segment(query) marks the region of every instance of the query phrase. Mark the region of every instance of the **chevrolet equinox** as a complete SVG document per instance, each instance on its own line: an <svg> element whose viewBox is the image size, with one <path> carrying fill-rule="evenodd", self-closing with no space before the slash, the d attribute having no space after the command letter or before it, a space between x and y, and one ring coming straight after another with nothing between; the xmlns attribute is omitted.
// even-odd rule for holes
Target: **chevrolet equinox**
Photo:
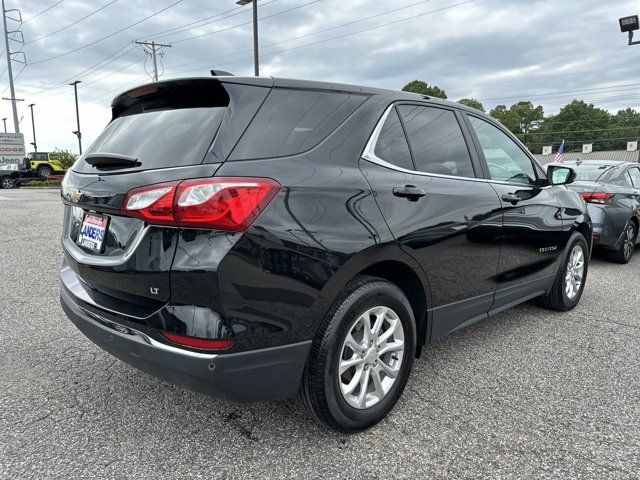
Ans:
<svg viewBox="0 0 640 480"><path fill-rule="evenodd" d="M112 120L64 178L62 189L64 211L61 303L68 317L89 339L118 358L152 375L205 393L237 401L262 400L296 396L315 418L340 431L358 431L383 419L399 398L423 345L534 297L548 308L566 312L578 303L585 285L593 231L583 199L565 185L576 179L572 168L555 164L546 173L521 143L499 123L477 110L427 96L358 86L280 79L224 76L163 81L131 89L112 101Z"/></svg>

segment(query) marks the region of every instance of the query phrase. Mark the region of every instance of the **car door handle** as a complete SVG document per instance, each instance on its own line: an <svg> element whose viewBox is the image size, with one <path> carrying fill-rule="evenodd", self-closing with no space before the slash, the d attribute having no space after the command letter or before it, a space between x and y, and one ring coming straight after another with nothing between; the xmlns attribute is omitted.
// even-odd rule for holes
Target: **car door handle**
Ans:
<svg viewBox="0 0 640 480"><path fill-rule="evenodd" d="M506 193L508 194L503 194L501 198L502 198L503 201L512 203L514 205L518 203L521 199L517 194L513 193Z"/></svg>
<svg viewBox="0 0 640 480"><path fill-rule="evenodd" d="M424 189L411 185L407 185L403 187L393 187L393 194L394 196L406 198L411 201L417 201L420 197L424 197L426 195L426 191Z"/></svg>

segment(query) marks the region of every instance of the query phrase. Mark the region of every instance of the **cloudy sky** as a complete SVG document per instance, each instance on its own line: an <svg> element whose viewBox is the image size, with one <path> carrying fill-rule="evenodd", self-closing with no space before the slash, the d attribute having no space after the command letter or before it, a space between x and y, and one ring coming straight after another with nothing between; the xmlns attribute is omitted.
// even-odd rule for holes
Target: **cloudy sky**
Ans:
<svg viewBox="0 0 640 480"><path fill-rule="evenodd" d="M627 47L625 35L619 32L618 17L640 13L640 1L579 0L260 0L261 75L335 81L398 89L412 79L422 79L444 88L451 100L470 96L481 100L487 108L524 99L543 105L546 113L555 113L564 103L578 97L610 110L640 106L640 83L634 79L640 70L640 46ZM173 44L163 51L161 78L207 75L211 68L223 69L238 75L253 75L251 6L239 7L231 0L6 0L7 8L20 8L24 24L9 21L9 30L21 29L25 43L11 42L11 51L23 50L27 64L13 62L17 97L26 99L19 103L20 124L28 142L32 141L28 104L35 103L36 131L40 151L66 147L77 152L73 88L67 84L76 79L83 81L79 86L81 126L86 147L110 119L109 105L113 96L124 89L149 81L150 59L131 42L137 39ZM0 112L12 130L11 102L3 101ZM6 71L0 77L3 98L10 95Z"/></svg>

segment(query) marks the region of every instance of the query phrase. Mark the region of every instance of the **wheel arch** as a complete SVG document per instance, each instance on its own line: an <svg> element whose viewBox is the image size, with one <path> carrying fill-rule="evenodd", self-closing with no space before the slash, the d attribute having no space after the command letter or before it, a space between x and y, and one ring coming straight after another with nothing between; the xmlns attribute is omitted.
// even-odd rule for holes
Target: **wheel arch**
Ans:
<svg viewBox="0 0 640 480"><path fill-rule="evenodd" d="M416 323L417 337L417 347L425 344L429 337L431 326L431 316L427 306L431 304L431 294L429 282L425 273L418 263L397 245L388 245L371 247L354 256L341 267L324 286L314 306L315 313L320 323L346 284L353 280L357 275L368 275L384 279L396 285L407 297L412 307Z"/></svg>
<svg viewBox="0 0 640 480"><path fill-rule="evenodd" d="M593 234L592 236L593 229L589 220L584 218L579 222L575 222L570 232L570 233L577 232L581 234L585 239L587 243L589 250L589 255L590 257L593 247Z"/></svg>

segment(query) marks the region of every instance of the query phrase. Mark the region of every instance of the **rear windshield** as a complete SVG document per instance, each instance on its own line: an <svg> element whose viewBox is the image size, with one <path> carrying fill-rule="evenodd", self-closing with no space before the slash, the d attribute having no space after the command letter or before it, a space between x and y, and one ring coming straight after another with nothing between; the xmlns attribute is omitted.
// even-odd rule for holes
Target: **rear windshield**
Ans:
<svg viewBox="0 0 640 480"><path fill-rule="evenodd" d="M113 120L87 150L86 153L110 153L124 155L137 159L141 169L151 169L198 164L202 163L226 112L227 107L208 107L204 108L188 108L148 111L119 117ZM83 160L74 165L74 170L83 173L93 173L97 170Z"/></svg>
<svg viewBox="0 0 640 480"><path fill-rule="evenodd" d="M577 177L576 178L577 181L595 181L599 180L601 176L616 165L608 164L586 165L581 165L571 166L575 169Z"/></svg>
<svg viewBox="0 0 640 480"><path fill-rule="evenodd" d="M298 154L315 147L333 131L368 98L366 95L349 93L275 88L271 92L246 131L230 157L231 160L237 160L278 157Z"/></svg>

